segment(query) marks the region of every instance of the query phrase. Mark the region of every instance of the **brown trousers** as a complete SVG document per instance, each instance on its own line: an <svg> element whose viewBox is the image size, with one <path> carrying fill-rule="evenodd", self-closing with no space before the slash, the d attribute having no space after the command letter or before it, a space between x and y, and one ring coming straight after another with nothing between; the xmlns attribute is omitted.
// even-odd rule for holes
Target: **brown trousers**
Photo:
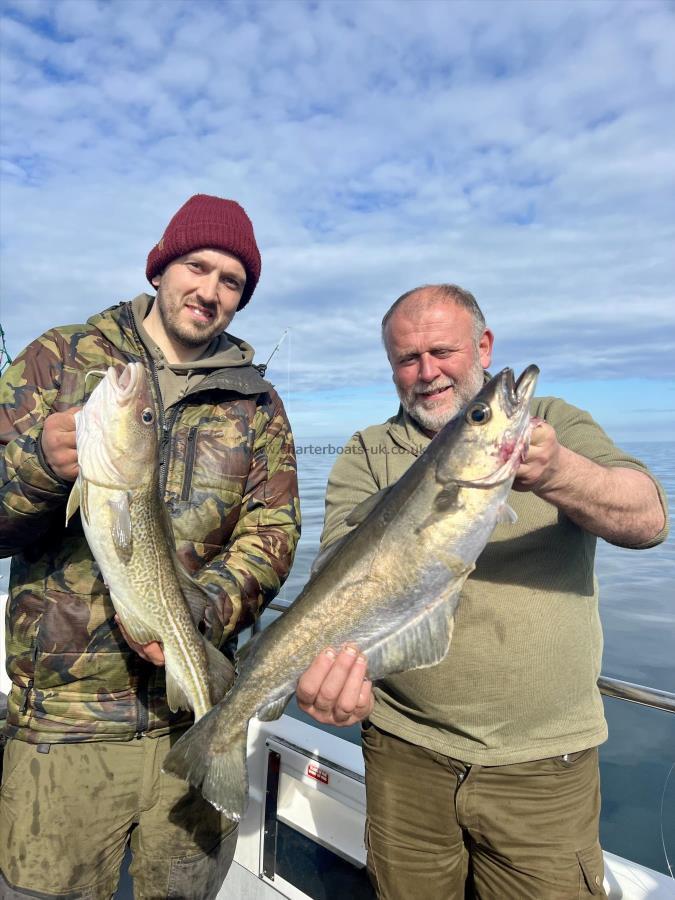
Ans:
<svg viewBox="0 0 675 900"><path fill-rule="evenodd" d="M12 738L6 747L0 801L0 898L59 897L69 900L109 900L115 891L126 844L130 837L133 860L130 867L136 900L176 898L183 900L208 900L216 896L231 864L236 844L237 829L182 780L161 773L161 764L177 734L122 742L90 742L70 744L34 745Z"/></svg>
<svg viewBox="0 0 675 900"><path fill-rule="evenodd" d="M490 767L467 764L398 739L370 725L362 732L366 768L368 869L380 900L568 900L606 896L603 887L603 858L598 836L600 801L597 749L527 763Z"/></svg>

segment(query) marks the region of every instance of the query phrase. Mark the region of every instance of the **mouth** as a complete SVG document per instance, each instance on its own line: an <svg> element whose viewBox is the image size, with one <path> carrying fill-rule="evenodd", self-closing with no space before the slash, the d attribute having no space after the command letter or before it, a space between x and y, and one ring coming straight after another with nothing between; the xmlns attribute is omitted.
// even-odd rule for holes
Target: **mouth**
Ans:
<svg viewBox="0 0 675 900"><path fill-rule="evenodd" d="M204 324L210 324L215 318L215 310L198 304L187 303L184 307L190 317L195 323Z"/></svg>
<svg viewBox="0 0 675 900"><path fill-rule="evenodd" d="M419 402L426 403L430 403L452 391L454 385L450 383L430 390L424 391L416 391L416 397Z"/></svg>

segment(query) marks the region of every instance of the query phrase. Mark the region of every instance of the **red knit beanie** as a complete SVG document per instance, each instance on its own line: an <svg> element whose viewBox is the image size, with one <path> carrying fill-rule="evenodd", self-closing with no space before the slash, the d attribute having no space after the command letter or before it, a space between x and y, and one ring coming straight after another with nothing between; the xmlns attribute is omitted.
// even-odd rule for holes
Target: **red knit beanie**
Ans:
<svg viewBox="0 0 675 900"><path fill-rule="evenodd" d="M242 308L248 303L260 277L261 259L250 220L243 208L235 201L202 194L193 196L178 210L169 223L160 241L150 252L147 259L146 274L149 281L162 272L171 261L194 250L205 248L215 248L231 253L240 260L246 271L246 282L238 308Z"/></svg>

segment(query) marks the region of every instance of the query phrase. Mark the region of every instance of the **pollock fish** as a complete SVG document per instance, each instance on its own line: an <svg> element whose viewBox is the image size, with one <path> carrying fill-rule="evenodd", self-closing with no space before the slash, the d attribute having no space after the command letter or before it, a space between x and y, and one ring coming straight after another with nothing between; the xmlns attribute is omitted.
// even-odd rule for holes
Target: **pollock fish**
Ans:
<svg viewBox="0 0 675 900"><path fill-rule="evenodd" d="M449 650L456 608L462 587L498 522L516 521L506 501L517 469L527 450L532 426L529 409L539 369L530 365L515 383L512 370L505 369L490 380L467 406L436 435L426 450L395 484L358 505L346 522L354 529L319 555L309 581L288 611L244 647L237 681L228 696L179 739L164 761L164 770L187 780L202 791L203 796L230 819L239 820L247 805L246 743L249 720L255 716L264 721L278 719L294 691L300 675L324 647L354 643L367 658L369 676L373 681L394 673L438 664Z"/></svg>
<svg viewBox="0 0 675 900"><path fill-rule="evenodd" d="M139 644L160 641L165 656L167 699L171 710L192 709L198 720L223 696L234 675L229 660L204 638L195 625L204 611L207 593L185 570L176 557L168 514L158 494L159 447L154 402L142 363L129 363L119 375L111 366L82 409L76 415L76 437L79 473L67 505L67 520L79 506L84 532L111 596L117 614L128 635Z"/></svg>

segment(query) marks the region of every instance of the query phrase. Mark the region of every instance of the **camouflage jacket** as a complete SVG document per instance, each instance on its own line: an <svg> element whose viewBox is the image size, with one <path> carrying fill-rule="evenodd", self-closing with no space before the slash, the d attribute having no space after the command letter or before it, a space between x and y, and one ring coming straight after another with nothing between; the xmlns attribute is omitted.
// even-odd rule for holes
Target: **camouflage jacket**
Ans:
<svg viewBox="0 0 675 900"><path fill-rule="evenodd" d="M186 713L172 714L166 703L164 671L145 662L128 648L115 623L112 603L87 544L78 514L65 526L65 506L72 485L54 475L43 456L40 441L45 416L83 404L106 368L141 359L151 375L162 432L160 485L172 522L178 555L187 570L203 583L217 586L216 597L207 608L202 628L215 645L223 647L233 634L250 624L279 590L289 572L300 531L300 520L294 443L280 398L252 365L214 370L165 415L159 396L154 366L138 335L128 302L90 318L86 325L55 328L34 341L3 375L0 391L0 473L1 479L0 556L13 556L6 619L6 665L12 684L8 706L7 733L30 742L69 742L100 739L127 740L142 732L160 733L191 720Z"/></svg>

